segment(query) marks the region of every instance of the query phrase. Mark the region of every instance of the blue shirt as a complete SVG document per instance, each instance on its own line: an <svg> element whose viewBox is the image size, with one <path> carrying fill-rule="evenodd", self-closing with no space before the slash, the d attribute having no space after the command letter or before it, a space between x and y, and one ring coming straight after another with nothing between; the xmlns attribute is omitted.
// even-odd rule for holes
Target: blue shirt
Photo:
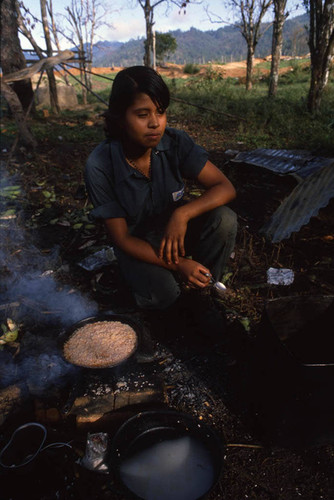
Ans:
<svg viewBox="0 0 334 500"><path fill-rule="evenodd" d="M208 159L208 153L191 139L185 132L167 127L165 133L157 146L152 149L151 164L151 178L147 179L144 175L132 168L127 162L120 142L116 140L105 140L95 148L88 158L85 171L85 177L86 185L90 199L94 207L90 215L93 219L126 218L130 233L139 237L145 237L149 232L158 228L162 230L184 194L184 178L194 179L198 176Z"/></svg>

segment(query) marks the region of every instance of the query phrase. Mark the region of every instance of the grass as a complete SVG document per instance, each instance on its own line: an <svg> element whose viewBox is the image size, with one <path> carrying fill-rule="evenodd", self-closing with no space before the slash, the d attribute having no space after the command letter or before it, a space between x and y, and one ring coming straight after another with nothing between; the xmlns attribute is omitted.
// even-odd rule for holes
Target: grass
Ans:
<svg viewBox="0 0 334 500"><path fill-rule="evenodd" d="M295 70L280 77L278 91L276 98L268 98L268 84L265 78L256 80L252 90L247 92L244 86L233 79L205 79L197 77L193 77L182 83L178 81L173 82L173 94L186 102L194 104L210 110L208 111L184 104L172 102L170 112L176 117L182 117L183 121L194 121L201 126L207 128L214 127L222 132L222 136L234 134L236 142L242 142L246 148L276 148L305 149L326 154L334 154L334 124L333 120L334 98L334 77L333 73L323 96L320 114L313 116L307 111L307 96L309 88L309 70L298 65ZM237 118L233 119L221 113L227 113Z"/></svg>
<svg viewBox="0 0 334 500"><path fill-rule="evenodd" d="M320 113L314 116L307 112L307 97L310 79L309 69L304 60L289 61L294 70L282 75L279 80L278 92L276 98L268 98L268 81L259 72L255 74L253 90L247 92L244 85L234 78L223 78L212 70L203 75L193 74L186 79L168 78L164 79L171 90L171 95L184 102L172 101L168 112L169 121L178 125L193 124L203 132L214 129L220 136L221 147L229 148L231 143L241 143L243 149L270 148L306 149L316 153L334 155L334 72L332 71L329 83L324 93ZM80 142L95 142L103 137L102 125L86 125L107 108L93 94L88 94L88 107L84 109L62 112L59 117L43 117L40 112L35 119L30 120L30 125L36 137L41 141L47 138L57 141ZM107 73L108 80L93 74L92 79L94 92L107 102L115 74ZM15 124L8 118L5 124L6 133L10 139L15 133ZM72 79L79 96L79 105L81 102L81 89L79 83ZM282 61L283 66L288 61Z"/></svg>

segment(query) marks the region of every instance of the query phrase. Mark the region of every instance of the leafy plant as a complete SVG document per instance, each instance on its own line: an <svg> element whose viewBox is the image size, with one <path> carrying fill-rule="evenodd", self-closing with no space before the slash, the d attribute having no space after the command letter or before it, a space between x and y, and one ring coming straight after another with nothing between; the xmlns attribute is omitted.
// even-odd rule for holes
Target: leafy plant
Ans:
<svg viewBox="0 0 334 500"><path fill-rule="evenodd" d="M192 63L188 63L184 66L183 71L186 74L195 74L199 73L200 69L198 65Z"/></svg>
<svg viewBox="0 0 334 500"><path fill-rule="evenodd" d="M7 318L6 322L1 324L1 327L2 335L0 335L0 350L2 350L4 346L4 345L14 343L17 339L19 331L19 327L12 319L8 318Z"/></svg>

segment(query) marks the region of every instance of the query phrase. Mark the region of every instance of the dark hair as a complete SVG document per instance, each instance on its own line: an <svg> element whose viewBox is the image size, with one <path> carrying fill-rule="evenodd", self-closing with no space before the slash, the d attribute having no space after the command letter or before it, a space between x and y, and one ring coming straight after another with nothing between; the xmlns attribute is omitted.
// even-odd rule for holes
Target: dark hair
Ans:
<svg viewBox="0 0 334 500"><path fill-rule="evenodd" d="M152 68L144 66L133 66L120 71L116 76L113 84L109 100L109 104L108 111L104 112L105 122L105 131L107 136L111 138L120 138L121 134L121 130L120 123L124 116L128 107L133 103L135 98L138 93L144 93L149 96L160 111L165 111L169 105L170 97L169 89L160 75Z"/></svg>

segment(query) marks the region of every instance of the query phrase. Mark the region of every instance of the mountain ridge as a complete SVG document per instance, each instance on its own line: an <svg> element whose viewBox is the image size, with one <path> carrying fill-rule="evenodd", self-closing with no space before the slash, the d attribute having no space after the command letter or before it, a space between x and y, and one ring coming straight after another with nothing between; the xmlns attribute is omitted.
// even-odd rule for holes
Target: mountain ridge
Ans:
<svg viewBox="0 0 334 500"><path fill-rule="evenodd" d="M243 60L247 57L247 45L238 28L231 25L214 30L202 31L193 27L186 31L172 30L168 32L177 40L177 51L167 60L172 63L181 64L189 63L202 64L210 62L224 62ZM128 66L143 63L144 49L144 37L137 37L126 42L106 41L97 42L93 47L93 65L97 67L120 66ZM284 27L282 55L301 56L309 51L307 43L307 32L305 28L308 24L308 15L304 14L287 20ZM272 34L272 23L262 23L264 33L259 42L255 52L255 57L265 57L271 54Z"/></svg>

